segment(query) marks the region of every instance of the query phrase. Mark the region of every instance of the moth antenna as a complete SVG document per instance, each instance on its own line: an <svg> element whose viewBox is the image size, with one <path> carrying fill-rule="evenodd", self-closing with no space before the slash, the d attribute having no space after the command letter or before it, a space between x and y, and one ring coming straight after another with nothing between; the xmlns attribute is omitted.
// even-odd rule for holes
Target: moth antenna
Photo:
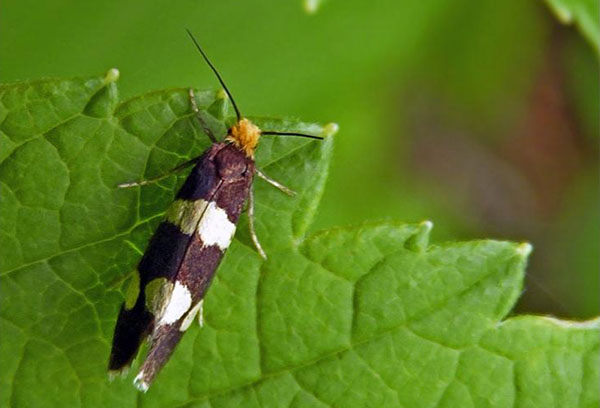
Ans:
<svg viewBox="0 0 600 408"><path fill-rule="evenodd" d="M232 95L221 76L215 67L211 62L203 50L194 36L189 29L185 29L194 43L196 47L201 54L205 61L209 66L215 75L229 97L235 110L238 122L241 120L242 116Z"/></svg>
<svg viewBox="0 0 600 408"><path fill-rule="evenodd" d="M324 140L324 138L319 136L311 135L302 133L290 132L265 131L261 131L261 135L268 135L289 136L294 136L303 137L320 140Z"/></svg>

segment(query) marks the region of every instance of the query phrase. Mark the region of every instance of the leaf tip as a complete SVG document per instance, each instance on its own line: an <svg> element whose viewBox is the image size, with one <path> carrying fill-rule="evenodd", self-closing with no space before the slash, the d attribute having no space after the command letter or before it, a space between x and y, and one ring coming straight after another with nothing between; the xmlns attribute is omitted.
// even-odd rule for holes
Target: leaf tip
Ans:
<svg viewBox="0 0 600 408"><path fill-rule="evenodd" d="M216 94L216 98L222 100L226 100L228 99L228 95L226 91L222 88L218 90Z"/></svg>
<svg viewBox="0 0 600 408"><path fill-rule="evenodd" d="M430 233L433 227L433 222L426 220L419 224L416 228L415 232L406 242L405 247L410 250L417 252L424 252L429 244L429 239Z"/></svg>
<svg viewBox="0 0 600 408"><path fill-rule="evenodd" d="M558 18L560 22L567 25L572 23L573 19L573 15L569 8L558 2L550 0L547 0L546 2L552 10L557 18Z"/></svg>
<svg viewBox="0 0 600 408"><path fill-rule="evenodd" d="M308 14L314 14L318 11L321 1L319 0L305 0L303 1L303 5L304 11Z"/></svg>
<svg viewBox="0 0 600 408"><path fill-rule="evenodd" d="M425 232L423 233L429 234L433 227L433 222L429 220L425 220L419 224L419 228Z"/></svg>
<svg viewBox="0 0 600 408"><path fill-rule="evenodd" d="M335 135L339 130L339 126L336 122L333 122L329 123L323 127L322 133L324 137L329 137Z"/></svg>
<svg viewBox="0 0 600 408"><path fill-rule="evenodd" d="M525 242L520 244L516 247L516 251L518 255L519 255L524 259L525 259L529 256L533 249L533 247L530 243L526 242Z"/></svg>
<svg viewBox="0 0 600 408"><path fill-rule="evenodd" d="M207 111L213 116L219 120L223 120L227 117L228 109L228 104L229 96L227 93L227 91L221 88L215 94L215 98L213 103L208 107Z"/></svg>
<svg viewBox="0 0 600 408"><path fill-rule="evenodd" d="M107 84L116 82L119 78L120 74L119 70L116 68L111 68L106 74L104 78L104 83Z"/></svg>

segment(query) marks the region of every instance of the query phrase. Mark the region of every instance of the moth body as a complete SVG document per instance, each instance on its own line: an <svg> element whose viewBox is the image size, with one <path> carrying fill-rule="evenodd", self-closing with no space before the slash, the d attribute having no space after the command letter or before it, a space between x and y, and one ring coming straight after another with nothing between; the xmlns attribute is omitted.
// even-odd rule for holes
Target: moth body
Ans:
<svg viewBox="0 0 600 408"><path fill-rule="evenodd" d="M198 160L167 212L165 220L157 228L138 266L139 278L130 283L139 287L130 289L130 295L137 293L135 303L123 303L116 326L109 366L110 371L120 371L129 366L145 337L150 334L150 348L136 381L138 388L147 389L157 373L167 361L188 325L182 325L191 312L196 312L222 258L232 239L255 173L253 154L260 132L249 120L243 119L230 132L225 142L212 145ZM256 133L248 135L247 128Z"/></svg>
<svg viewBox="0 0 600 408"><path fill-rule="evenodd" d="M197 106L193 91L190 89L190 104L203 128L213 143L200 157L188 161L174 168L172 172L180 170L190 165L194 166L153 235L133 277L117 319L109 362L109 373L113 376L127 371L145 338L149 338L149 350L134 381L139 390L146 391L173 352L180 339L198 313L202 322L202 305L205 294L224 254L232 241L243 206L248 200L248 215L250 234L258 253L267 259L254 230L252 182L255 174L287 194L294 195L293 191L267 176L255 167L254 154L261 135L299 136L318 139L322 137L292 132L262 131L248 119L242 117L224 82L189 31L196 46L219 80L235 109L237 121L228 131L224 141L218 142L203 119ZM155 179L123 184L119 187L143 186L166 177L162 176Z"/></svg>

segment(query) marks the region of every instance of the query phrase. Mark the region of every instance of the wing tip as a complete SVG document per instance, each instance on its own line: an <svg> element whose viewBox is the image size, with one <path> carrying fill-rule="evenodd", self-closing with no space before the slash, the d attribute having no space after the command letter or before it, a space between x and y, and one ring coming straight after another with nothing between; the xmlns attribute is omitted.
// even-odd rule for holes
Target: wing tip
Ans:
<svg viewBox="0 0 600 408"><path fill-rule="evenodd" d="M108 377L110 382L114 381L117 378L125 378L128 374L130 366L128 365L127 365L117 369L109 368L108 373Z"/></svg>
<svg viewBox="0 0 600 408"><path fill-rule="evenodd" d="M133 385L140 391L144 393L148 391L149 387L149 383L144 379L144 372L143 370L138 373L138 374L133 381Z"/></svg>

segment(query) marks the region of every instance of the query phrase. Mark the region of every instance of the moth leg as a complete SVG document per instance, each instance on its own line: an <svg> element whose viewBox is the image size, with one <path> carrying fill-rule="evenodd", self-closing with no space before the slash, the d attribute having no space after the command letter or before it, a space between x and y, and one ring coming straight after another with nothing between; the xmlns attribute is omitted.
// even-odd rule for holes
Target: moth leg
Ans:
<svg viewBox="0 0 600 408"><path fill-rule="evenodd" d="M281 191L291 196L293 196L297 193L293 190L292 190L284 185L269 177L263 172L259 169L256 169L256 174L261 178L273 186L277 188Z"/></svg>
<svg viewBox="0 0 600 408"><path fill-rule="evenodd" d="M267 256L262 247L259 241L255 230L254 219L254 195L252 189L250 189L248 203L248 216L249 224L248 222L251 237L254 245L262 258L266 260Z"/></svg>
<svg viewBox="0 0 600 408"><path fill-rule="evenodd" d="M202 128L207 135L213 143L218 143L216 136L212 132L206 121L202 118L201 113L197 105L194 92L191 87L188 92L191 106L196 115L196 117L200 123Z"/></svg>
<svg viewBox="0 0 600 408"><path fill-rule="evenodd" d="M188 329L196 318L197 314L200 327L203 327L203 298L191 309L190 309L180 325L180 331L184 331Z"/></svg>
<svg viewBox="0 0 600 408"><path fill-rule="evenodd" d="M157 177L150 179L141 180L136 182L131 182L119 184L117 188L127 188L146 185L154 183L166 178L175 173L185 169L186 168L197 163L197 162L200 157L196 157L181 164L170 170L166 173Z"/></svg>
<svg viewBox="0 0 600 408"><path fill-rule="evenodd" d="M202 328L204 323L203 310L203 303L204 299L201 299L199 303L198 318L198 322L200 327Z"/></svg>

